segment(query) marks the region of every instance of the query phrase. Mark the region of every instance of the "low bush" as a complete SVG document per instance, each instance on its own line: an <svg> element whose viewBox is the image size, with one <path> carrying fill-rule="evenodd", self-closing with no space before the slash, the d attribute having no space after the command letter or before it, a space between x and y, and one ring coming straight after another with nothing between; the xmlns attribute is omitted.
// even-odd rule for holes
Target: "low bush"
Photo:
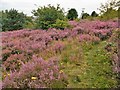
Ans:
<svg viewBox="0 0 120 90"><path fill-rule="evenodd" d="M43 60L42 58L38 58L34 56L33 57L32 61L29 62L25 64L21 67L19 72L15 72L7 74L7 75L3 81L3 88L36 88L51 87L55 87L56 85L58 86L65 87L65 83L66 81L64 73L61 71L60 70L58 63L58 62L55 58L48 61ZM57 82L59 83L54 83Z"/></svg>

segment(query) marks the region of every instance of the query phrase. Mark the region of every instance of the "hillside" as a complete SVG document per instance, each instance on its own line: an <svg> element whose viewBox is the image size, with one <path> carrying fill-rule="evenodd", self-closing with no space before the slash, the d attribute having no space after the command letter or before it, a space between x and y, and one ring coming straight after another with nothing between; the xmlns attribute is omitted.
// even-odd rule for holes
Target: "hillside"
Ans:
<svg viewBox="0 0 120 90"><path fill-rule="evenodd" d="M54 29L56 28L45 30L26 30L28 29L21 30L2 32L0 32L2 35L2 68L3 76L2 74L3 87L6 88L39 88L43 87L62 88L115 88L119 86L119 77L117 72L119 71L118 64L118 51L117 42L118 38L117 36L120 32L119 33L120 29L118 29L118 23L116 20L102 21L94 21L82 20L78 22L74 21L69 21L69 23L72 27L62 30Z"/></svg>

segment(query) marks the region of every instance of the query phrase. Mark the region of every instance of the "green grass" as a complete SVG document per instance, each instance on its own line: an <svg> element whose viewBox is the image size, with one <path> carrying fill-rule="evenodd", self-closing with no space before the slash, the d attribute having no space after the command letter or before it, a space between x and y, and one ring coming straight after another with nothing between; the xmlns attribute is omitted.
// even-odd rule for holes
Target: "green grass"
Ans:
<svg viewBox="0 0 120 90"><path fill-rule="evenodd" d="M107 43L103 41L98 44L92 44L88 43L88 44L81 45L75 42L72 42L68 44L68 45L62 53L61 55L61 59L64 66L63 70L66 74L68 77L68 86L66 87L73 88L109 88L113 87L112 88L117 86L117 81L113 72L112 71L111 59L110 58L108 53L107 55L107 51L104 50L104 48L106 44ZM71 58L72 56L74 60L72 61L71 62Z"/></svg>
<svg viewBox="0 0 120 90"><path fill-rule="evenodd" d="M104 47L105 47L107 43L106 41L102 41L97 44L93 43L80 43L75 39L74 39L70 41L66 39L67 40L62 41L65 45L64 51L63 49L60 53L54 53L51 51L50 50L41 54L40 56L44 56L42 57L46 60L50 58L51 57L59 57L60 61L60 67L66 75L67 77L67 88L114 88L116 87L118 83L117 84L116 76L113 72L112 69L112 65L110 57L111 54L106 51L105 51ZM47 53L46 55L45 57L45 53ZM56 43L55 41L53 44ZM62 86L60 84L61 88ZM55 86L58 87L60 87L59 86Z"/></svg>
<svg viewBox="0 0 120 90"><path fill-rule="evenodd" d="M93 45L93 48L91 50L87 51L86 50L87 47L89 47L89 45L86 45L86 47L83 47L85 55L85 57L87 64L86 75L84 75L85 79L86 77L89 82L88 83L88 87L99 88L105 88L116 87L117 83L117 81L116 81L114 73L112 71L112 67L111 60L109 56L109 53L108 55L104 48L106 44L106 42L102 41L104 42L101 42L97 45ZM87 57L86 55L87 52Z"/></svg>

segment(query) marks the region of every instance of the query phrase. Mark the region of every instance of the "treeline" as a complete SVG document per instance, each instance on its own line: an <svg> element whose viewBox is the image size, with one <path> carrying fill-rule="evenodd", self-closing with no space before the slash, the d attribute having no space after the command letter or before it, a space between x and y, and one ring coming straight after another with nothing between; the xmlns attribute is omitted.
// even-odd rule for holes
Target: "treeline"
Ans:
<svg viewBox="0 0 120 90"><path fill-rule="evenodd" d="M57 7L49 5L48 6L40 7L36 10L33 10L32 12L33 16L28 16L26 15L22 12L18 12L18 11L14 9L2 11L1 10L0 15L2 15L0 22L2 26L2 31L10 31L22 29L24 28L29 29L45 29L52 28L63 29L72 27L68 24L68 20L74 20L79 21L80 19L84 19L95 20L93 19L107 20L115 18L119 17L118 16L118 12L120 9L120 8L116 8L118 7L118 2L115 0L110 1L112 2L108 2L104 4L101 4L101 7L99 8L100 12L99 14L94 11L93 11L90 16L87 12L82 13L82 17L80 18L78 18L78 11L77 13L76 9L72 8L69 10L68 11L66 16L64 10L64 9L59 6L61 5L57 5Z"/></svg>

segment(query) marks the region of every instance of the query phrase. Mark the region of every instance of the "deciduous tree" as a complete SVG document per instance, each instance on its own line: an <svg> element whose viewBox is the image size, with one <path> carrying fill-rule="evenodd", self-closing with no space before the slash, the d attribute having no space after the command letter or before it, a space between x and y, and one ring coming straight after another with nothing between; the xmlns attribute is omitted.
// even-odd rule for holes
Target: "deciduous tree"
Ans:
<svg viewBox="0 0 120 90"><path fill-rule="evenodd" d="M69 10L67 16L67 17L69 20L73 20L77 18L78 17L78 13L77 13L76 9L73 8Z"/></svg>

